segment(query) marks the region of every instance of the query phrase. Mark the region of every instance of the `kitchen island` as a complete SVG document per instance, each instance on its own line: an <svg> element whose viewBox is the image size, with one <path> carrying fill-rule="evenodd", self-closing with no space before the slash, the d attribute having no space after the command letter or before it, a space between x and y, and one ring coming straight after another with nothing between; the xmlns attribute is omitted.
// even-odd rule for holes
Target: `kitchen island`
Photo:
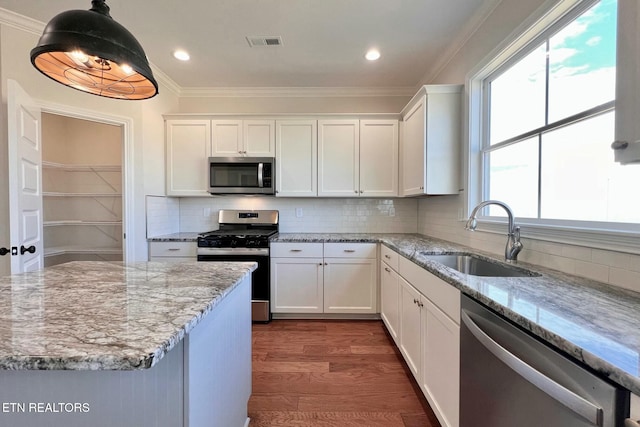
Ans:
<svg viewBox="0 0 640 427"><path fill-rule="evenodd" d="M117 262L70 262L35 272L0 278L0 426L42 427L110 426L127 427L197 427L201 426L240 427L247 423L247 402L251 392L251 316L250 312L251 272L255 267L255 263L204 263L190 262L175 264L153 263L124 264Z"/></svg>

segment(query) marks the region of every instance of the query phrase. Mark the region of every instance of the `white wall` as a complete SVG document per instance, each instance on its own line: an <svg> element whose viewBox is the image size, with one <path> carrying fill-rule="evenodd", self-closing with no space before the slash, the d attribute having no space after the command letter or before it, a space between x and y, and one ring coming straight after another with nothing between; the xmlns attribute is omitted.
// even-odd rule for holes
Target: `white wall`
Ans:
<svg viewBox="0 0 640 427"><path fill-rule="evenodd" d="M524 248L519 256L520 260L559 270L567 273L590 278L617 286L640 291L640 256L631 254L582 246L555 243L523 238ZM462 83L469 72L473 69L499 45L512 34L525 19L544 4L543 0L522 1L518 0L503 0L459 49L434 78L431 83ZM458 196L448 196L424 198L419 201L418 232L452 241L500 255L504 254L506 235L476 231L472 233L464 230L464 221L458 220L458 213L464 206L465 192Z"/></svg>

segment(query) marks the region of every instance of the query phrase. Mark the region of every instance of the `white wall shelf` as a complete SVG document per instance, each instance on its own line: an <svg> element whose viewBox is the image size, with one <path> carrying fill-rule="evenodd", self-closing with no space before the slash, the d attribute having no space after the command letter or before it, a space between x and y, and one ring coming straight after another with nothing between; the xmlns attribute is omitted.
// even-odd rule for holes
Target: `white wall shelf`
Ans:
<svg viewBox="0 0 640 427"><path fill-rule="evenodd" d="M44 257L48 257L60 255L71 254L84 254L107 255L118 255L122 254L122 249L119 247L114 248L106 247L98 247L76 246L60 246L58 247L51 247L45 248Z"/></svg>
<svg viewBox="0 0 640 427"><path fill-rule="evenodd" d="M53 169L62 170L66 172L121 172L121 165L86 165L66 164L44 161L42 163L43 168L48 169Z"/></svg>

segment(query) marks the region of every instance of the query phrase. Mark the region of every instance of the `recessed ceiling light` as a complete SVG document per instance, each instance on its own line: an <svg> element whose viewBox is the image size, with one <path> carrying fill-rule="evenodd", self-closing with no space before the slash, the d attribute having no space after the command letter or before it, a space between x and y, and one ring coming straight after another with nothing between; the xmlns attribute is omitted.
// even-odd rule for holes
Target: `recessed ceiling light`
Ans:
<svg viewBox="0 0 640 427"><path fill-rule="evenodd" d="M380 58L380 52L376 49L371 49L366 53L365 58L370 61L374 61Z"/></svg>
<svg viewBox="0 0 640 427"><path fill-rule="evenodd" d="M182 50L176 50L175 52L174 50L173 56L177 59L183 61L187 61L190 59L190 55L186 51Z"/></svg>

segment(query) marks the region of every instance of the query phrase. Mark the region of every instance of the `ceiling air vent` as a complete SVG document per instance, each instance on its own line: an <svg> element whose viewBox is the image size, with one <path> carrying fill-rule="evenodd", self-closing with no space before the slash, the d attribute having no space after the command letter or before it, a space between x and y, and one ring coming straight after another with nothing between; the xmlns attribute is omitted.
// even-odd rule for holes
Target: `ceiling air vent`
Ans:
<svg viewBox="0 0 640 427"><path fill-rule="evenodd" d="M278 46L282 45L282 38L279 36L247 36L246 38L248 42L251 47L264 46Z"/></svg>

